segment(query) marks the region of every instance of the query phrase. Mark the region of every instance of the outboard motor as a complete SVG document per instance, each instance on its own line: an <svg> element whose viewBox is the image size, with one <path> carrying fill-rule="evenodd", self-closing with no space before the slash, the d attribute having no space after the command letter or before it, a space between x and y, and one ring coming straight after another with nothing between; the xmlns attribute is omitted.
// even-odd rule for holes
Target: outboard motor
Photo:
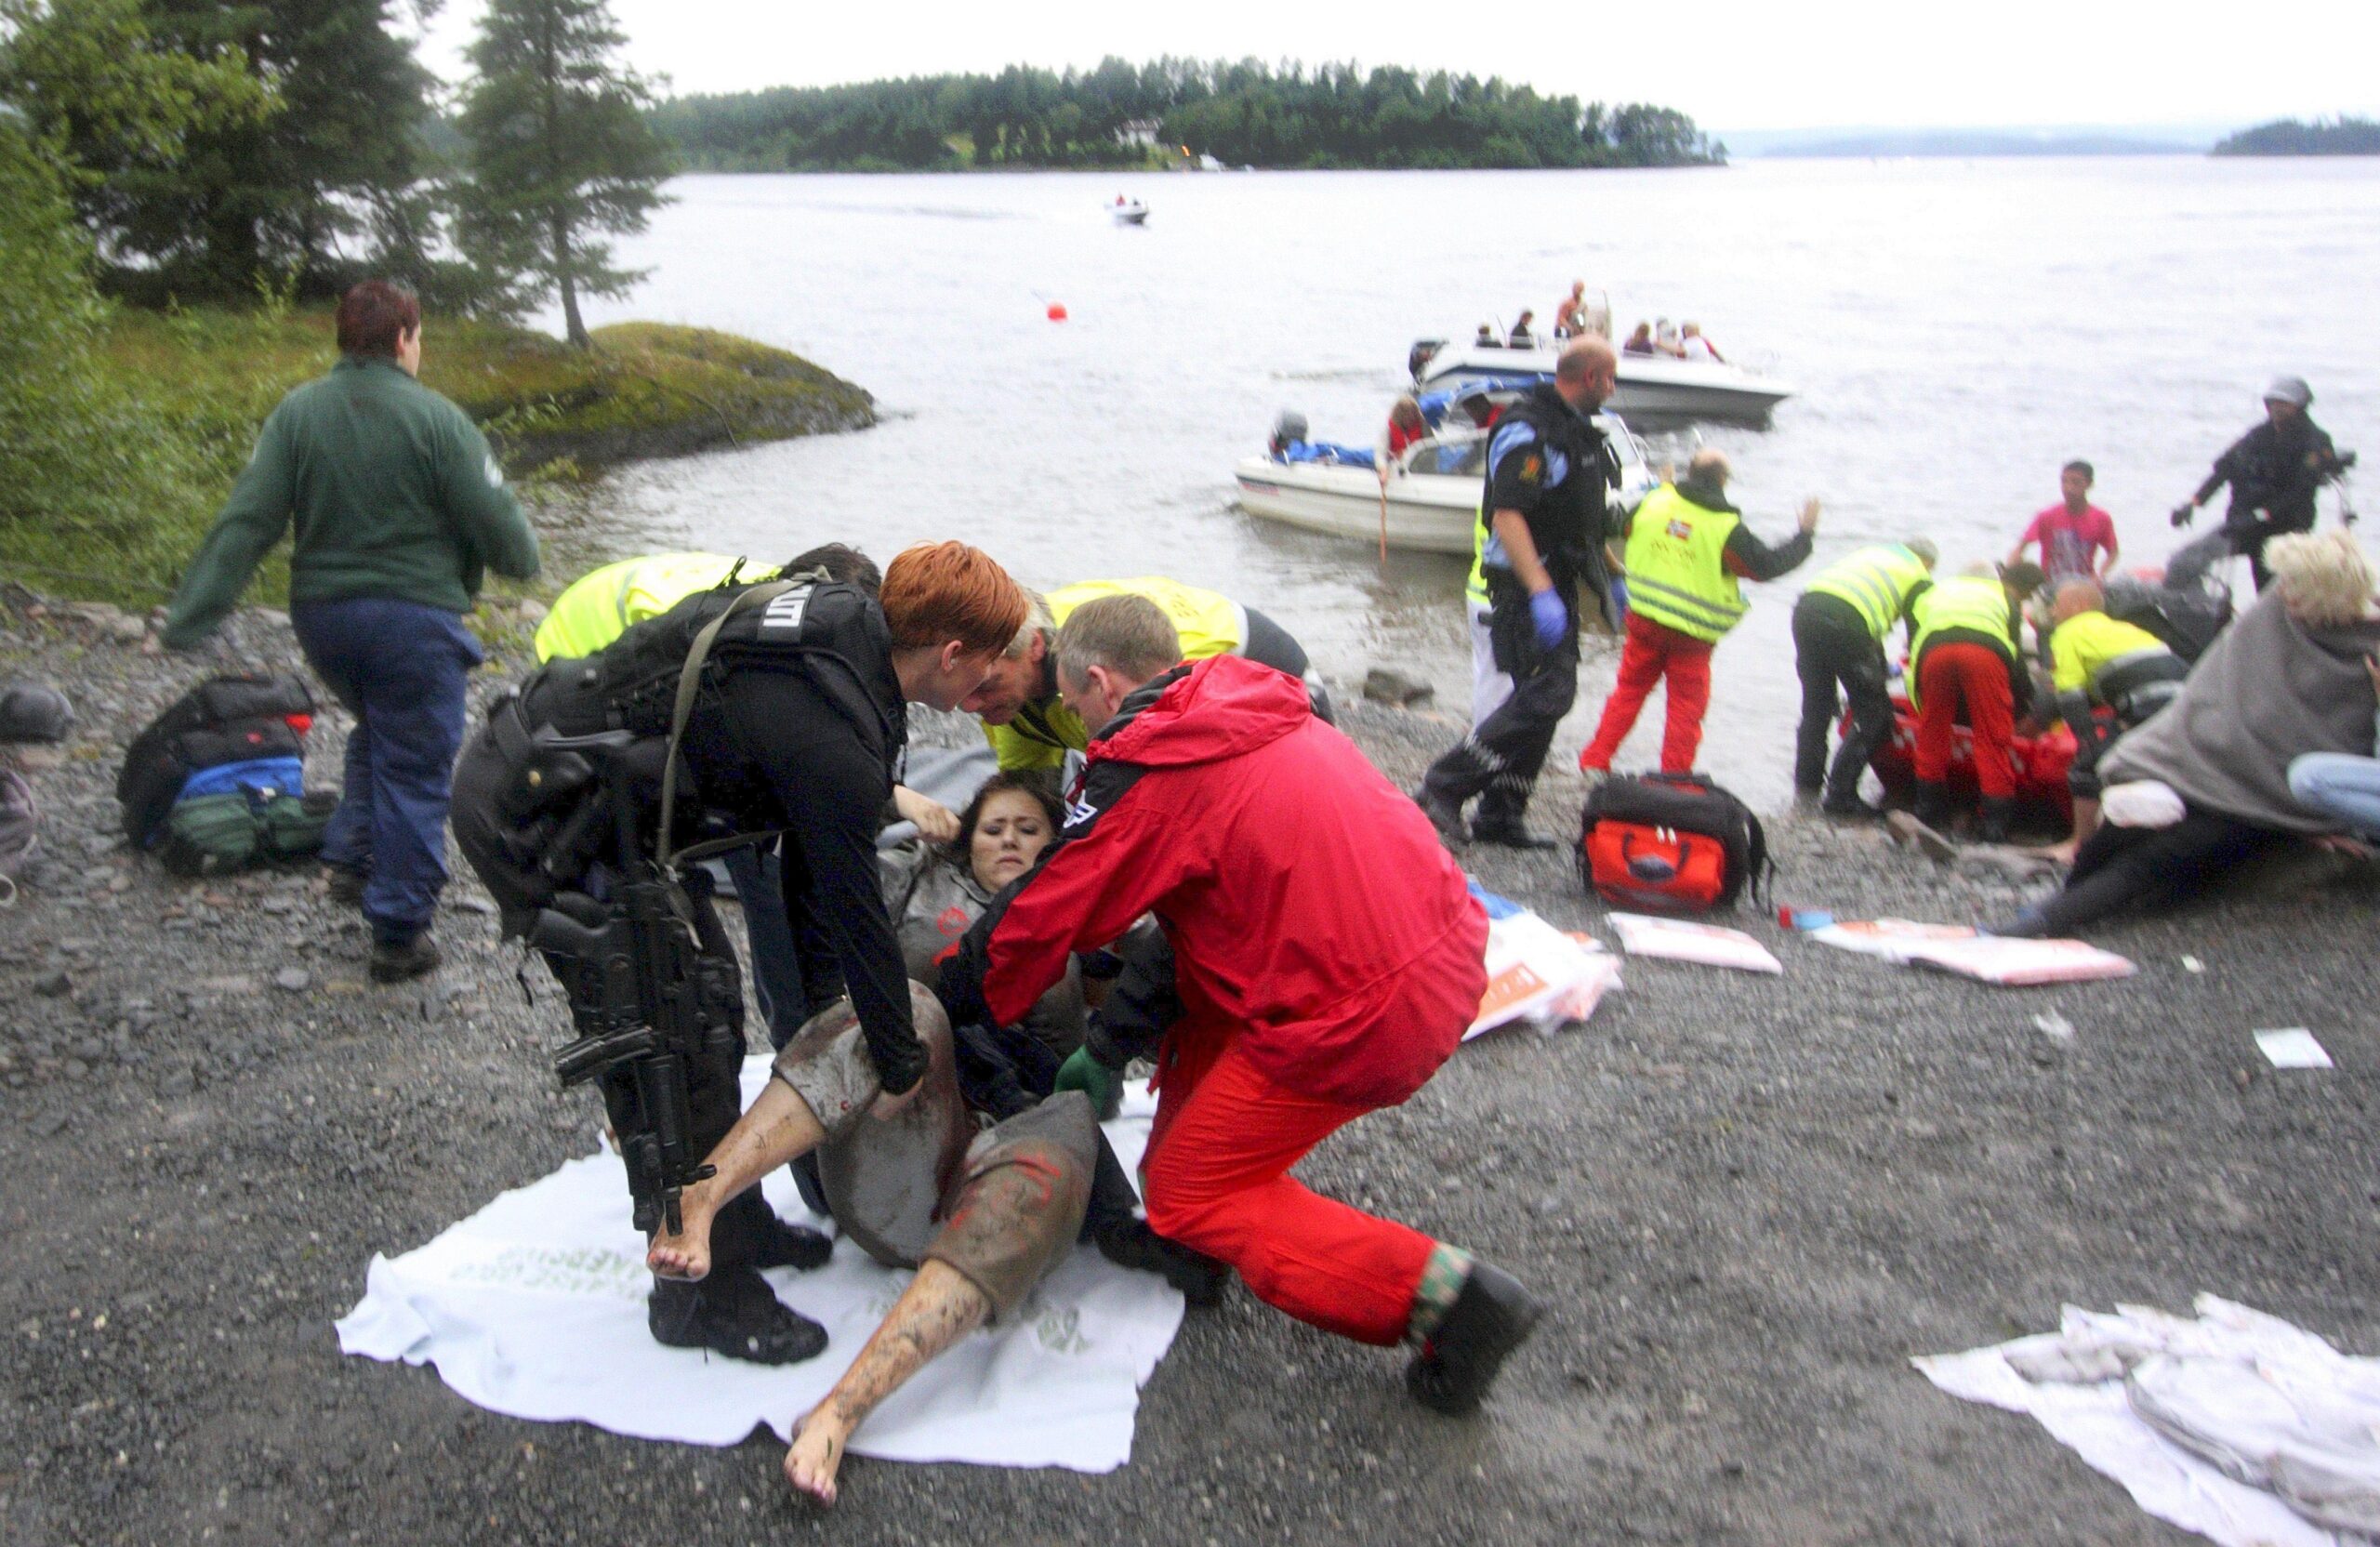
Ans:
<svg viewBox="0 0 2380 1547"><path fill-rule="evenodd" d="M1277 416L1268 446L1268 454L1277 460L1281 459L1289 446L1306 442L1310 426L1304 415L1291 410L1283 410Z"/></svg>
<svg viewBox="0 0 2380 1547"><path fill-rule="evenodd" d="M1444 345L1447 340L1435 338L1425 338L1415 341L1408 352L1408 364L1409 375L1418 382L1428 364Z"/></svg>

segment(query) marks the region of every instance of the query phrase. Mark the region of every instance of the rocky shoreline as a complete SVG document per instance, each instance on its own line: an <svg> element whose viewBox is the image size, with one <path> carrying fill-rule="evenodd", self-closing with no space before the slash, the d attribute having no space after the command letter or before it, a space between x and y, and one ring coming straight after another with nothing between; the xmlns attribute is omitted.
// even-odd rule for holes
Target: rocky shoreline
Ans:
<svg viewBox="0 0 2380 1547"><path fill-rule="evenodd" d="M42 856L0 919L0 1291L8 1305L0 1532L8 1541L740 1541L788 1535L875 1542L1797 1541L2184 1542L2029 1422L1938 1395L1905 1361L2053 1327L2061 1302L2186 1304L2203 1289L2288 1317L2358 1353L2380 1350L2380 1190L2369 1164L2380 1066L2372 892L2292 883L2172 917L2125 921L2094 937L2139 964L2128 981L2005 991L1836 954L1739 916L1787 964L1780 979L1637 960L1592 1024L1550 1038L1507 1033L1467 1046L1418 1099L1334 1137L1305 1166L1315 1183L1474 1248L1529 1280L1554 1308L1478 1422L1446 1423L1403 1400L1395 1358L1300 1329L1240 1292L1192 1317L1145 1392L1133 1462L1112 1475L857 1463L831 1518L792 1505L767 1439L709 1452L478 1412L424 1371L340 1358L329 1324L355 1302L373 1252L398 1252L594 1144L592 1106L555 1091L539 1054L563 1036L551 998L526 1003L477 885L458 878L437 925L449 964L425 984L378 989L364 979L365 936L307 869L187 883L124 848L112 787L125 742L153 711L207 671L297 666L284 619L248 609L202 657L145 655L137 615L0 595L0 676L50 681L76 704L74 736L22 759L42 808ZM1880 832L1776 819L1779 900L1837 913L1967 921L2014 906L2027 883L1989 865L1949 870L1888 847ZM1472 854L1479 879L1568 928L1611 936L1563 855ZM1405 785L1461 726L1339 688L1351 735ZM2248 1034L2287 1025L2314 1028L2336 1070L2272 1071ZM1582 791L1556 773L1537 813L1550 830L1572 829ZM344 719L328 708L311 746L314 783L333 782ZM514 660L522 615L491 611L483 621ZM966 735L963 723L920 716L920 741Z"/></svg>

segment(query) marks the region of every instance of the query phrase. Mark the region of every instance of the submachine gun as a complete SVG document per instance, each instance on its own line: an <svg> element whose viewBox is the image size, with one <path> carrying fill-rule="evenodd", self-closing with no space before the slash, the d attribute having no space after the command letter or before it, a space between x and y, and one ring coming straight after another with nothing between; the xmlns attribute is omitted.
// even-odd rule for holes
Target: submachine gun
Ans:
<svg viewBox="0 0 2380 1547"><path fill-rule="evenodd" d="M673 1234L681 1228L681 1189L715 1174L693 1147L688 1066L726 1026L741 989L732 966L702 951L685 893L639 840L638 806L629 751L641 739L623 731L580 736L537 735L540 749L585 757L601 779L557 837L555 849L602 842L596 828L609 817L612 882L602 900L583 892L561 892L534 917L528 943L545 952L567 987L578 1038L554 1054L553 1066L564 1088L602 1079L630 1183L636 1228L649 1235L664 1223Z"/></svg>

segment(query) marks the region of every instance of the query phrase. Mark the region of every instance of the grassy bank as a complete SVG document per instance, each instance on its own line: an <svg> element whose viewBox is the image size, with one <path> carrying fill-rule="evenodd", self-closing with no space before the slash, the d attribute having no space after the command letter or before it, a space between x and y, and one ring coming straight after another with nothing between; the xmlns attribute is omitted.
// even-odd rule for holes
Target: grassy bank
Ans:
<svg viewBox="0 0 2380 1547"><path fill-rule="evenodd" d="M458 403L490 432L514 476L571 476L615 462L863 427L874 422L870 394L792 354L727 334L649 323L598 328L592 351L576 350L545 335L500 324L431 319L425 327L422 380ZM153 416L153 431L187 443L192 469L185 497L156 510L145 528L96 546L87 534L33 524L0 525L0 573L49 593L143 607L163 601L249 454L259 424L288 390L326 371L336 359L332 317L326 310L237 311L117 311L106 328L101 353L109 370ZM285 596L286 568L277 556L260 577L257 598L276 602Z"/></svg>

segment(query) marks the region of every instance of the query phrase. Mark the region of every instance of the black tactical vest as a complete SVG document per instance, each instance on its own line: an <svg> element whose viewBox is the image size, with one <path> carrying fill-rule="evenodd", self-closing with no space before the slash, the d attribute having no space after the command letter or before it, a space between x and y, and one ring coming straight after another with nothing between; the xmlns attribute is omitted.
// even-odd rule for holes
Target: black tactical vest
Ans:
<svg viewBox="0 0 2380 1547"><path fill-rule="evenodd" d="M1605 572L1600 551L1606 534L1606 497L1611 469L1602 431L1565 403L1551 385L1540 384L1506 408L1488 436L1514 419L1531 425L1544 449L1561 454L1569 469L1560 483L1546 491L1544 504L1529 524L1544 562L1570 576L1600 577ZM1485 473L1480 521L1490 520L1496 467L1492 456Z"/></svg>

